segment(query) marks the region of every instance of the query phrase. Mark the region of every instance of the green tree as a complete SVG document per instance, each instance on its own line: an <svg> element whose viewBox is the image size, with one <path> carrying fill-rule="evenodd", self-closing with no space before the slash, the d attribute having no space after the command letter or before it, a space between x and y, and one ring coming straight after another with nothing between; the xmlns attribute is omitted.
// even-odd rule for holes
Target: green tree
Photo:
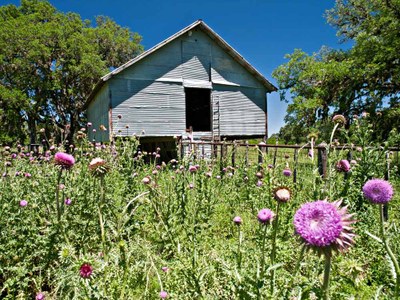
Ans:
<svg viewBox="0 0 400 300"><path fill-rule="evenodd" d="M326 14L328 22L337 28L337 32L342 41L351 41L353 46L347 51L329 49L324 47L317 53L310 55L296 49L293 54L287 55L289 61L275 70L273 75L276 79L281 90L281 100L287 101L289 95L292 101L289 105L286 117L287 127L300 127L296 130L305 133L314 127L325 126L332 114L339 113L344 115L350 120L355 115L359 115L363 112L368 112L378 124L377 128L379 132L376 137L386 138L393 127L400 125L397 116L399 108L400 84L400 0L337 0L334 8L330 10Z"/></svg>
<svg viewBox="0 0 400 300"><path fill-rule="evenodd" d="M91 25L90 21L84 20L76 13L61 13L47 1L37 0L22 0L20 6L8 5L0 7L0 111L3 115L0 119L0 125L4 130L0 138L3 142L15 138L24 139L24 134L29 133L31 143L36 143L37 129L50 126L62 130L68 124L68 132L67 139L72 140L73 134L82 126L83 116L83 106L95 83L112 68L119 66L142 51L141 38L138 34L120 26L107 17L100 16L96 18L95 26Z"/></svg>

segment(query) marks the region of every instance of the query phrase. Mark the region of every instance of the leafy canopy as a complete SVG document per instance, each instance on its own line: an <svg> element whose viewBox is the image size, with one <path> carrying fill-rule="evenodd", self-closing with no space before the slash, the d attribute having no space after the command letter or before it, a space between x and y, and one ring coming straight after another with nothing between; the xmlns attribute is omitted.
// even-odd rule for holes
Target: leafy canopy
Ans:
<svg viewBox="0 0 400 300"><path fill-rule="evenodd" d="M317 53L309 55L298 49L285 57L290 60L285 64L278 67L273 74L279 85L282 101L288 101L288 95L291 99L285 119L287 123L282 131L294 132L305 137L310 130L318 129L324 139L324 129L332 115L338 113L343 114L350 120L354 115L358 116L363 112L368 112L376 124L376 138L387 138L392 128L400 127L400 108L399 104L400 88L400 0L337 0L334 8L326 12L327 21L336 28L341 41L352 42L352 47L348 50L335 50L324 47ZM295 137L291 135L288 140Z"/></svg>
<svg viewBox="0 0 400 300"><path fill-rule="evenodd" d="M67 138L71 140L83 121L83 105L97 80L111 69L123 64L142 51L141 38L138 34L120 26L109 18L102 16L96 17L94 27L89 20L82 20L78 13L61 13L47 1L35 0L22 0L20 6L8 5L0 7L0 123L1 129L0 142L8 142L18 137L22 142L29 132L31 144L37 141L39 128L62 130L66 125L69 130Z"/></svg>

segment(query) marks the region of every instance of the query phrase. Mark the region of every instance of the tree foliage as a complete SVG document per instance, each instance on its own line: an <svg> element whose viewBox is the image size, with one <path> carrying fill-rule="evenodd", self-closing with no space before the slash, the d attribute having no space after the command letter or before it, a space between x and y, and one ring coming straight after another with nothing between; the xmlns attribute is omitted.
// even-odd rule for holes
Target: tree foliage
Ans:
<svg viewBox="0 0 400 300"><path fill-rule="evenodd" d="M298 49L286 57L289 61L275 70L273 75L276 79L281 90L281 100L288 101L288 93L292 98L285 119L287 123L285 128L296 133L306 135L311 128L323 129L332 114L339 113L351 120L354 115L359 116L362 112L366 112L378 123L376 137L387 138L392 128L400 127L399 114L400 78L400 0L337 0L334 8L326 12L327 21L337 29L337 33L341 40L351 42L353 46L347 50L335 50L324 47L317 53L310 55ZM299 127L295 129L290 127Z"/></svg>
<svg viewBox="0 0 400 300"><path fill-rule="evenodd" d="M120 65L142 51L141 38L138 34L120 26L107 17L97 16L94 27L89 20L84 20L76 13L61 13L47 1L37 0L22 0L20 6L8 5L0 7L0 110L1 114L0 125L3 129L0 140L4 142L16 138L23 140L28 131L31 143L36 142L38 128L52 127L62 130L67 124L69 129L68 139L71 139L75 131L80 128L83 119L83 106L95 83L109 70Z"/></svg>

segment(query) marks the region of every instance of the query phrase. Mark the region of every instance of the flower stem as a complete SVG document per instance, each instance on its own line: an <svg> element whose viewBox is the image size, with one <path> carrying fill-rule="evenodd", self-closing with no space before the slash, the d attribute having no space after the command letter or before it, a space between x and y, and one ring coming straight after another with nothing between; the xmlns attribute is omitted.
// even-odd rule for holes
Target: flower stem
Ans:
<svg viewBox="0 0 400 300"><path fill-rule="evenodd" d="M263 286L264 280L265 259L265 244L267 232L267 226L268 225L264 224L259 225L262 227L262 237L261 256L261 260L260 273L257 284L257 299L261 299L261 295L260 293Z"/></svg>
<svg viewBox="0 0 400 300"><path fill-rule="evenodd" d="M270 255L271 263L271 267L273 267L275 263L276 251L276 239L278 227L279 218L280 200L279 202L278 200L276 209L275 220L273 226L272 244L271 257ZM274 267L271 271L271 278L270 285L271 293L272 297L274 295L275 277L275 269Z"/></svg>
<svg viewBox="0 0 400 300"><path fill-rule="evenodd" d="M98 210L99 220L101 232L101 236L103 252L104 256L106 256L106 245L105 234L104 223L101 208L105 201L105 189L104 187L105 183L103 175L101 178L100 176L100 200L98 203Z"/></svg>
<svg viewBox="0 0 400 300"><path fill-rule="evenodd" d="M61 211L59 195L59 191L60 187L59 187L61 179L62 173L62 169L60 169L59 173L58 173L56 189L56 202L57 216L57 220L59 224L61 217Z"/></svg>
<svg viewBox="0 0 400 300"><path fill-rule="evenodd" d="M325 253L325 263L324 272L323 291L323 299L325 300L329 300L329 284L330 280L331 262L332 254L330 253Z"/></svg>
<svg viewBox="0 0 400 300"><path fill-rule="evenodd" d="M237 267L239 272L241 268L241 262L242 258L241 247L242 235L240 225L238 225L238 240L237 257Z"/></svg>
<svg viewBox="0 0 400 300"><path fill-rule="evenodd" d="M381 226L380 230L381 232L381 236L385 249L391 260L394 266L396 275L395 295L395 299L399 299L399 295L400 277L400 270L398 262L390 247L388 242L386 238L386 236L384 224L384 207L383 205L379 205L380 209L380 220Z"/></svg>

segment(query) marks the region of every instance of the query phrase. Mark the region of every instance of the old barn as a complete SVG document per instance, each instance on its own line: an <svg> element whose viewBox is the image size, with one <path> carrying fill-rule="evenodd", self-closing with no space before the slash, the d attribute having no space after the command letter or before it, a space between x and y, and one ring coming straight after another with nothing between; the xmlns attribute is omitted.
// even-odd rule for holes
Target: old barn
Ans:
<svg viewBox="0 0 400 300"><path fill-rule="evenodd" d="M86 104L88 120L97 129L97 133L89 132L89 138L98 141L109 141L112 135L123 136L139 135L142 141L166 141L189 134L194 140L205 139L212 140L263 137L267 135L267 94L277 89L201 19L190 25L101 78L95 87ZM99 131L100 125L104 125L108 131Z"/></svg>

